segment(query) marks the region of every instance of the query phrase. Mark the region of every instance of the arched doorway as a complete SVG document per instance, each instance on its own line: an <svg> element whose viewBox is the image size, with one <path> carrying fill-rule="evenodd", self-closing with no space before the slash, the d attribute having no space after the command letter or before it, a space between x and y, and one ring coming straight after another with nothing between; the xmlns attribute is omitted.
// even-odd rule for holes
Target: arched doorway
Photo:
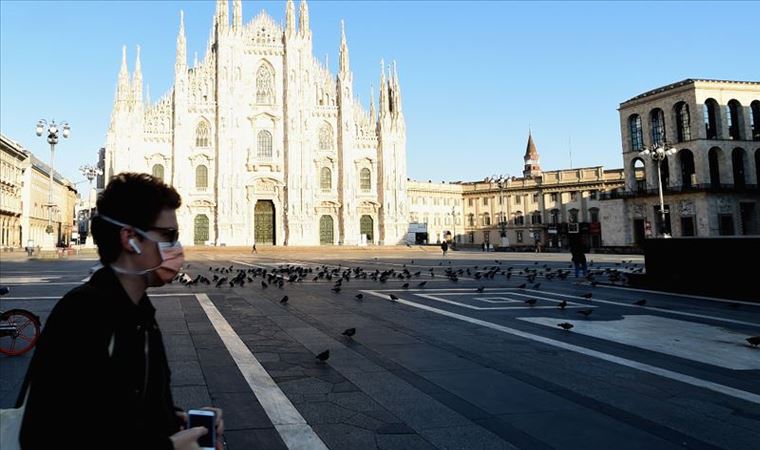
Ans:
<svg viewBox="0 0 760 450"><path fill-rule="evenodd" d="M254 234L256 244L261 245L275 245L275 208L273 202L268 200L258 200L255 206L254 213Z"/></svg>
<svg viewBox="0 0 760 450"><path fill-rule="evenodd" d="M207 216L202 214L195 217L194 222L194 245L204 245L209 239L209 220Z"/></svg>
<svg viewBox="0 0 760 450"><path fill-rule="evenodd" d="M367 242L373 242L373 220L371 216L367 215L363 215L360 219L360 233L367 235Z"/></svg>
<svg viewBox="0 0 760 450"><path fill-rule="evenodd" d="M328 215L323 215L320 219L320 245L330 245L334 244L334 222L332 217Z"/></svg>

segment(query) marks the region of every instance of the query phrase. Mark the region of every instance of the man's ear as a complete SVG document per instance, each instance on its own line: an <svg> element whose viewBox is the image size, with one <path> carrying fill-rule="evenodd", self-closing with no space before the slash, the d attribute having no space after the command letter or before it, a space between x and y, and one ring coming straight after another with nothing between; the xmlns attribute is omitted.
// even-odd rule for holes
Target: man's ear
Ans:
<svg viewBox="0 0 760 450"><path fill-rule="evenodd" d="M122 228L119 235L120 239L121 248L123 252L130 254L139 254L138 250L139 248L135 248L131 242L130 244L130 240L136 240L136 233L132 230L128 228Z"/></svg>

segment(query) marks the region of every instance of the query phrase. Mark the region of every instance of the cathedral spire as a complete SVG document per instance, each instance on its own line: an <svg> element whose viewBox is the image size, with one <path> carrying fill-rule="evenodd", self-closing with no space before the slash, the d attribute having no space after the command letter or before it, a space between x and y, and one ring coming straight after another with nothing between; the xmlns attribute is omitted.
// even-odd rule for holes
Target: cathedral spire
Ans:
<svg viewBox="0 0 760 450"><path fill-rule="evenodd" d="M229 25L228 6L228 0L217 0L216 7L215 18L215 22L217 26L217 30L221 33L226 31Z"/></svg>
<svg viewBox="0 0 760 450"><path fill-rule="evenodd" d="M133 100L137 103L141 104L143 100L142 94L143 82L141 68L140 51L140 47L141 46L137 45L136 52L135 71L133 75Z"/></svg>
<svg viewBox="0 0 760 450"><path fill-rule="evenodd" d="M306 0L302 0L300 4L299 13L299 32L302 37L310 37L311 34L309 22L309 15L308 6Z"/></svg>
<svg viewBox="0 0 760 450"><path fill-rule="evenodd" d="M286 18L285 16L286 24L286 37L292 37L296 34L295 13L294 0L287 0L286 9Z"/></svg>
<svg viewBox="0 0 760 450"><path fill-rule="evenodd" d="M341 37L339 69L341 75L346 76L349 71L349 52L348 50L345 32L344 22L345 21L341 20Z"/></svg>
<svg viewBox="0 0 760 450"><path fill-rule="evenodd" d="M186 42L184 22L184 13L181 9L180 14L180 25L178 34L177 39L176 60L175 67L175 72L183 72L186 68Z"/></svg>
<svg viewBox="0 0 760 450"><path fill-rule="evenodd" d="M393 109L396 114L399 114L401 111L401 101L400 86L398 78L397 67L395 59L393 62L393 83L392 81L393 89Z"/></svg>
<svg viewBox="0 0 760 450"><path fill-rule="evenodd" d="M242 31L242 0L233 0L233 30L237 32Z"/></svg>
<svg viewBox="0 0 760 450"><path fill-rule="evenodd" d="M374 85L371 84L370 105L370 123L374 124L376 121L376 112L375 108L374 91Z"/></svg>
<svg viewBox="0 0 760 450"><path fill-rule="evenodd" d="M126 51L126 44L122 48L122 60L118 77L117 88L117 100L124 100L128 97L129 83L129 76L127 64Z"/></svg>
<svg viewBox="0 0 760 450"><path fill-rule="evenodd" d="M384 117L388 111L388 86L386 82L385 71L385 64L383 59L381 59L380 64L381 72L380 85L379 90L380 88L379 108L380 108L379 114L380 118Z"/></svg>

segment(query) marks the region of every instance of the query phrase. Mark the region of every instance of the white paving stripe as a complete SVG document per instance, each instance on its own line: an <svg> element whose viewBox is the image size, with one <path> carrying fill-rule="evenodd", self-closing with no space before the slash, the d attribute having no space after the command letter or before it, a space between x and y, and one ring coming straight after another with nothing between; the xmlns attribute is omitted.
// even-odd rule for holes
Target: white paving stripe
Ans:
<svg viewBox="0 0 760 450"><path fill-rule="evenodd" d="M308 424L305 420L250 351L212 302L207 294L195 294L198 301L219 335L251 389L282 438L287 447L294 450L329 449Z"/></svg>
<svg viewBox="0 0 760 450"><path fill-rule="evenodd" d="M574 326L572 332L657 352L733 370L760 370L760 352L745 343L746 335L734 332L721 327L649 315L629 315L617 320L609 320L573 321ZM556 328L561 319L546 317L519 317L520 320Z"/></svg>
<svg viewBox="0 0 760 450"><path fill-rule="evenodd" d="M396 302L406 305L477 325L489 328L509 334L567 350L657 375L676 381L692 385L756 404L760 404L760 395L694 377L684 374L590 349L544 337L494 323L482 320L398 298ZM370 290L362 290L366 293L387 300L391 299L388 295Z"/></svg>

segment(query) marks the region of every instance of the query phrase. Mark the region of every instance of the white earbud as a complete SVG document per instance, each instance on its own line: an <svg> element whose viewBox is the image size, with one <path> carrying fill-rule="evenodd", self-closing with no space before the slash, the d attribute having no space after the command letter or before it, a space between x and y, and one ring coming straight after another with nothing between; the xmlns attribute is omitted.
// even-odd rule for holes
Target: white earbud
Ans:
<svg viewBox="0 0 760 450"><path fill-rule="evenodd" d="M128 241L129 244L136 254L141 255L141 250L140 248L134 239L135 238L130 238Z"/></svg>

